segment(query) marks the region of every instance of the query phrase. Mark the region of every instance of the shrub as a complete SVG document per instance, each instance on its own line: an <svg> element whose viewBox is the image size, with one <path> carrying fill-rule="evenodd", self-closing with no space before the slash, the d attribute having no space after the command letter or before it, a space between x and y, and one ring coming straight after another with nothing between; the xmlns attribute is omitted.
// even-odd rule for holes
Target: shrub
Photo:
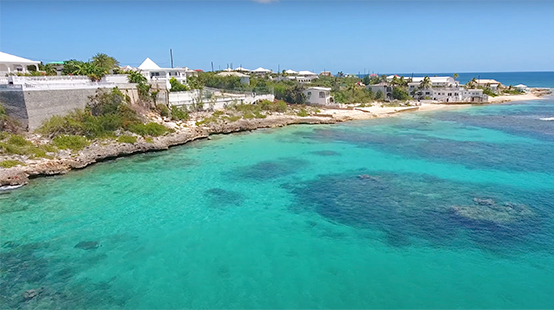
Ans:
<svg viewBox="0 0 554 310"><path fill-rule="evenodd" d="M409 95L408 91L401 87L394 87L392 92L392 96L394 99L401 100L407 100L412 98Z"/></svg>
<svg viewBox="0 0 554 310"><path fill-rule="evenodd" d="M123 135L118 137L117 141L121 143L128 143L132 144L136 143L137 139L135 136L127 135Z"/></svg>
<svg viewBox="0 0 554 310"><path fill-rule="evenodd" d="M5 160L0 162L0 167L7 168L15 167L16 166L21 165L25 165L25 164L19 161L15 160Z"/></svg>
<svg viewBox="0 0 554 310"><path fill-rule="evenodd" d="M3 153L8 154L27 155L31 157L45 157L47 152L56 151L51 149L54 147L41 145L36 147L32 142L27 140L23 137L18 135L8 135L3 138L8 140L6 141L0 142L0 149Z"/></svg>
<svg viewBox="0 0 554 310"><path fill-rule="evenodd" d="M174 120L187 120L189 116L187 111L183 108L175 106L172 106L171 109L171 119Z"/></svg>
<svg viewBox="0 0 554 310"><path fill-rule="evenodd" d="M255 118L266 118L267 116L258 112L255 112L254 114Z"/></svg>
<svg viewBox="0 0 554 310"><path fill-rule="evenodd" d="M76 151L80 150L89 145L89 142L85 137L76 135L62 135L54 138L53 141L54 145L60 149L69 149L75 151Z"/></svg>
<svg viewBox="0 0 554 310"><path fill-rule="evenodd" d="M102 137L114 137L114 131L122 128L130 124L140 122L139 116L128 104L128 97L121 92L117 87L108 92L99 90L94 96L90 97L90 101L85 110L77 110L65 116L54 116L45 122L37 131L38 132L53 137L61 135L78 135L85 136L90 139Z"/></svg>
<svg viewBox="0 0 554 310"><path fill-rule="evenodd" d="M181 83L174 77L173 77L169 80L171 87L170 91L172 92L183 91L188 91L190 90L189 87Z"/></svg>
<svg viewBox="0 0 554 310"><path fill-rule="evenodd" d="M259 105L261 109L262 110L266 111L279 112L286 112L287 108L287 103L281 100L274 102L272 102L268 100L262 100L256 103Z"/></svg>
<svg viewBox="0 0 554 310"><path fill-rule="evenodd" d="M127 75L128 79L130 83L146 83L147 81L146 77L143 76L140 72L136 71L130 71Z"/></svg>
<svg viewBox="0 0 554 310"><path fill-rule="evenodd" d="M128 129L132 132L138 134L142 136L160 136L170 131L169 128L166 127L160 124L152 122L145 124L131 124Z"/></svg>
<svg viewBox="0 0 554 310"><path fill-rule="evenodd" d="M297 114L298 116L303 117L307 117L309 115L305 109L301 109Z"/></svg>
<svg viewBox="0 0 554 310"><path fill-rule="evenodd" d="M156 111L163 117L168 117L170 113L169 114L169 109L166 105L162 104L157 104L156 107Z"/></svg>
<svg viewBox="0 0 554 310"><path fill-rule="evenodd" d="M244 114L243 117L245 119L252 119L256 116L253 113L249 112L248 112Z"/></svg>
<svg viewBox="0 0 554 310"><path fill-rule="evenodd" d="M242 118L240 117L242 116L226 116L224 117L223 118L223 119L228 121L230 122L234 122Z"/></svg>

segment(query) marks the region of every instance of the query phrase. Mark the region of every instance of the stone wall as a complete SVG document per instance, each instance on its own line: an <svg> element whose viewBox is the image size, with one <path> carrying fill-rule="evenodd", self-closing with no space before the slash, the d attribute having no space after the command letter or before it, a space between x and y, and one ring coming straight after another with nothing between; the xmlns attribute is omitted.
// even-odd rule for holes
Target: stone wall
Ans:
<svg viewBox="0 0 554 310"><path fill-rule="evenodd" d="M0 89L0 104L5 107L6 113L11 116L16 118L22 125L24 129L27 125L27 118L28 120L27 111L25 105L24 95L22 89Z"/></svg>
<svg viewBox="0 0 554 310"><path fill-rule="evenodd" d="M31 131L41 126L44 121L55 115L64 115L77 109L84 109L89 100L88 96L94 96L96 89L76 89L72 90L46 90L24 91L24 98L27 111L28 121L28 129Z"/></svg>
<svg viewBox="0 0 554 310"><path fill-rule="evenodd" d="M34 130L41 126L44 121L55 115L65 115L77 109L84 109L89 101L89 97L96 93L97 89L93 88L53 90L53 89L32 90L22 88L18 89L0 89L0 101L6 109L7 113L15 118L21 123L23 127L30 131ZM135 86L131 84L120 87L121 91L130 96L132 105L138 103L138 94ZM109 91L109 88L105 90Z"/></svg>

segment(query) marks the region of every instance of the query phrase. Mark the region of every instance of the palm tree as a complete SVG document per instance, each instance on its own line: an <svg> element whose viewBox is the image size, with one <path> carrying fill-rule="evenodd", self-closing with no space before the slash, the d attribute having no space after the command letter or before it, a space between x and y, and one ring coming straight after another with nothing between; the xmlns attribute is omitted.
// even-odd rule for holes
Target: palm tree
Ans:
<svg viewBox="0 0 554 310"><path fill-rule="evenodd" d="M95 65L103 69L105 70L103 71L109 72L115 68L119 66L119 62L114 58L107 55L108 54L101 53L97 53L96 55L92 57L92 61L91 62Z"/></svg>
<svg viewBox="0 0 554 310"><path fill-rule="evenodd" d="M419 88L422 89L426 89L431 88L432 84L432 83L429 77L427 76L425 76L423 80L420 83Z"/></svg>
<svg viewBox="0 0 554 310"><path fill-rule="evenodd" d="M453 76L454 78L455 79L456 79L460 76L456 73L455 72Z"/></svg>

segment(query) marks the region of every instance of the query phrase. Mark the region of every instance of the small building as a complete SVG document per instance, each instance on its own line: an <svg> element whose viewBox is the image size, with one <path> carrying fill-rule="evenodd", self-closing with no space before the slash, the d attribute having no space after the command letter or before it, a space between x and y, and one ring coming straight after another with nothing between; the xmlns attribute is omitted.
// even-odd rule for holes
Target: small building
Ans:
<svg viewBox="0 0 554 310"><path fill-rule="evenodd" d="M326 105L333 104L334 102L332 97L331 96L330 91L331 93L331 88L319 87L310 87L303 91L303 92L306 97L306 102L307 104L318 105Z"/></svg>
<svg viewBox="0 0 554 310"><path fill-rule="evenodd" d="M530 91L529 87L525 85L521 84L514 86L515 89L521 92L526 92L526 93Z"/></svg>
<svg viewBox="0 0 554 310"><path fill-rule="evenodd" d="M251 72L251 70L241 67L237 67L239 68L234 69L234 71L239 72L244 72L248 73L246 72Z"/></svg>
<svg viewBox="0 0 554 310"><path fill-rule="evenodd" d="M500 86L501 88L502 84L501 83L493 79L476 79L476 83L478 87L487 87L489 88L493 91L497 91Z"/></svg>
<svg viewBox="0 0 554 310"><path fill-rule="evenodd" d="M272 72L272 70L263 68L261 67L257 68L257 69L250 71L254 74L260 75L264 75L271 74Z"/></svg>
<svg viewBox="0 0 554 310"><path fill-rule="evenodd" d="M462 92L462 101L467 102L488 102L489 96L483 93L483 89L464 89Z"/></svg>
<svg viewBox="0 0 554 310"><path fill-rule="evenodd" d="M383 95L383 99L388 99L392 98L392 87L387 83L383 82L381 83L368 85L366 88L371 89L371 91L375 94L379 93L380 91Z"/></svg>
<svg viewBox="0 0 554 310"><path fill-rule="evenodd" d="M250 76L239 72L221 72L216 75L218 76L232 76L240 78L241 85L242 84L250 85Z"/></svg>
<svg viewBox="0 0 554 310"><path fill-rule="evenodd" d="M326 76L331 77L332 75L330 71L323 71L318 75L322 76Z"/></svg>
<svg viewBox="0 0 554 310"><path fill-rule="evenodd" d="M148 57L138 68L141 72L149 81L154 82L159 81L163 82L167 81L172 78L177 79L180 83L185 83L188 76L195 74L194 70L191 70L187 68L161 68L154 62Z"/></svg>
<svg viewBox="0 0 554 310"><path fill-rule="evenodd" d="M0 52L0 76L4 76L11 73L29 73L28 66L32 66L35 67L36 71L40 71L38 66L41 61L35 61L27 59L13 55L2 52Z"/></svg>

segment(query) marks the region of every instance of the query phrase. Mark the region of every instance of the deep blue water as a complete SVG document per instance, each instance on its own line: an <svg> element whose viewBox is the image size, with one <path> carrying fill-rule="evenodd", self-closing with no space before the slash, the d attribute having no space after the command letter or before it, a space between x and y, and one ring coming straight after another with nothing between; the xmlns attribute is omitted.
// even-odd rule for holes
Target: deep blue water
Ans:
<svg viewBox="0 0 554 310"><path fill-rule="evenodd" d="M547 309L554 305L554 122L540 119L554 117L553 99L498 105L476 106L461 109L401 115L397 117L332 125L296 126L239 134L214 136L212 140L198 141L163 152L144 154L103 163L62 176L32 180L29 186L0 196L0 309L304 308L426 308ZM24 300L24 291L34 288L39 294L31 300Z"/></svg>

